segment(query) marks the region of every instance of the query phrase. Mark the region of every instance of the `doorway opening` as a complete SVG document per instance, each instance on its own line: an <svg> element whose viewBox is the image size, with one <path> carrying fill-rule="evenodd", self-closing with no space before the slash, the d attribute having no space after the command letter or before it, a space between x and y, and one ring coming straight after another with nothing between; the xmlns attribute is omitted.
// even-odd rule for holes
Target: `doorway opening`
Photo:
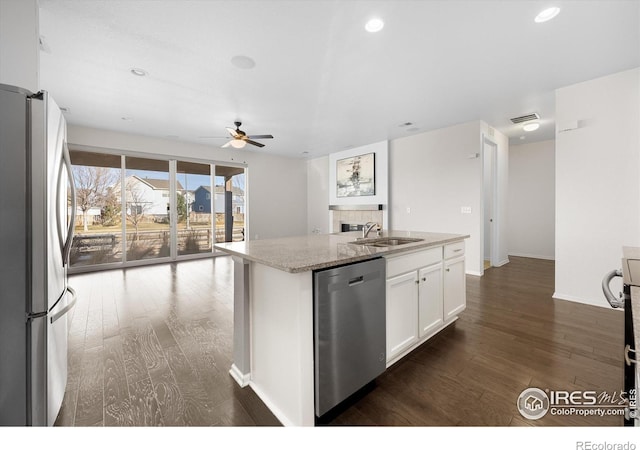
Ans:
<svg viewBox="0 0 640 450"><path fill-rule="evenodd" d="M483 139L483 227L484 231L483 236L483 271L493 267L498 266L497 241L497 232L498 226L497 221L499 216L498 212L497 177L497 144L485 137Z"/></svg>

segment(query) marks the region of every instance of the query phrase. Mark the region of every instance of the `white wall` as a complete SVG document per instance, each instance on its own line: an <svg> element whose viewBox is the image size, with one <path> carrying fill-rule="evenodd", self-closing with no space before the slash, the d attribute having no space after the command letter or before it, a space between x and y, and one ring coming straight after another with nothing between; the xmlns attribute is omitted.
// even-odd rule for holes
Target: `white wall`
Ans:
<svg viewBox="0 0 640 450"><path fill-rule="evenodd" d="M329 157L326 156L313 159L307 161L307 227L309 233L316 232L321 234L330 233L329 194Z"/></svg>
<svg viewBox="0 0 640 450"><path fill-rule="evenodd" d="M640 246L640 67L556 90L556 130L564 129L577 120L578 129L556 133L556 256L555 297L608 307L601 291L600 284L603 277L608 271L621 267L622 246Z"/></svg>
<svg viewBox="0 0 640 450"><path fill-rule="evenodd" d="M248 239L260 239L301 235L307 234L307 164L305 160L270 155L260 152L251 152L237 149L231 150L135 135L70 125L68 129L68 139L71 144L128 151L198 159L215 162L247 165L247 175Z"/></svg>
<svg viewBox="0 0 640 450"><path fill-rule="evenodd" d="M389 159L389 179L390 219L391 227L396 230L423 231L469 234L470 238L466 240L467 272L480 275L483 269L481 251L483 239L482 228L482 185L482 159L470 156L481 152L481 122L476 121L394 140L390 142ZM472 214L461 214L462 206L471 208Z"/></svg>
<svg viewBox="0 0 640 450"><path fill-rule="evenodd" d="M555 256L555 140L546 141L510 146L509 151L509 179L508 204L508 247L510 255L554 260Z"/></svg>
<svg viewBox="0 0 640 450"><path fill-rule="evenodd" d="M18 86L36 92L40 89L39 82L39 39L38 6L36 0L0 0L0 83Z"/></svg>

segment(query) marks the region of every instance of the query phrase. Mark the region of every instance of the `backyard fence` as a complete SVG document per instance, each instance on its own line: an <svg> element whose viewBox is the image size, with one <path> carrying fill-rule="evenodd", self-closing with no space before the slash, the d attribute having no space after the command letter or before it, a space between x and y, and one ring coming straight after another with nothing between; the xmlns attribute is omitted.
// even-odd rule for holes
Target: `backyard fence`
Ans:
<svg viewBox="0 0 640 450"><path fill-rule="evenodd" d="M107 263L122 262L122 233L81 233L74 236L70 254L70 263L72 267ZM127 260L136 260L170 256L170 230L146 230L137 232L131 231L126 233L126 242ZM177 235L178 255L210 252L215 242L225 242L225 232L223 228L216 228L214 235L210 228L194 228L190 230L178 230ZM233 227L233 241L244 241L244 227Z"/></svg>

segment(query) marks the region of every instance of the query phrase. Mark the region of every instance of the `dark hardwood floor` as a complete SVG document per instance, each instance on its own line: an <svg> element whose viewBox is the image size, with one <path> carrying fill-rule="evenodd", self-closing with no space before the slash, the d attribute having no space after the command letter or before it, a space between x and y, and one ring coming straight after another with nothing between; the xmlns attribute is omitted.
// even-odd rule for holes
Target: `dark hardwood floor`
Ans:
<svg viewBox="0 0 640 450"><path fill-rule="evenodd" d="M534 422L523 418L516 408L517 397L527 387L555 390L589 390L619 392L622 388L623 314L616 311L553 299L554 263L549 261L513 257L505 267L489 269L482 278L467 276L467 308L458 321L379 376L370 392L344 409L330 425L473 426L607 426L623 424L620 417L547 416ZM202 426L257 425L276 426L280 424L250 388L240 389L229 375L232 350L232 264L228 257L70 276L70 282L80 297L72 316L69 345L69 377L64 402L56 424L63 426Z"/></svg>

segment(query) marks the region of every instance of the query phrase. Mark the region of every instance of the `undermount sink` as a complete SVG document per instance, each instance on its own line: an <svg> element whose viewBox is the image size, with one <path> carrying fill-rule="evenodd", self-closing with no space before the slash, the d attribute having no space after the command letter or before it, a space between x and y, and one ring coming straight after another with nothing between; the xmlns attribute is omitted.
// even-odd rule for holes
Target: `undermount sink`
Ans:
<svg viewBox="0 0 640 450"><path fill-rule="evenodd" d="M413 243L423 241L424 239L417 238L397 237L381 237L383 238L363 239L351 242L349 243L354 244L368 246L384 247L401 245Z"/></svg>

